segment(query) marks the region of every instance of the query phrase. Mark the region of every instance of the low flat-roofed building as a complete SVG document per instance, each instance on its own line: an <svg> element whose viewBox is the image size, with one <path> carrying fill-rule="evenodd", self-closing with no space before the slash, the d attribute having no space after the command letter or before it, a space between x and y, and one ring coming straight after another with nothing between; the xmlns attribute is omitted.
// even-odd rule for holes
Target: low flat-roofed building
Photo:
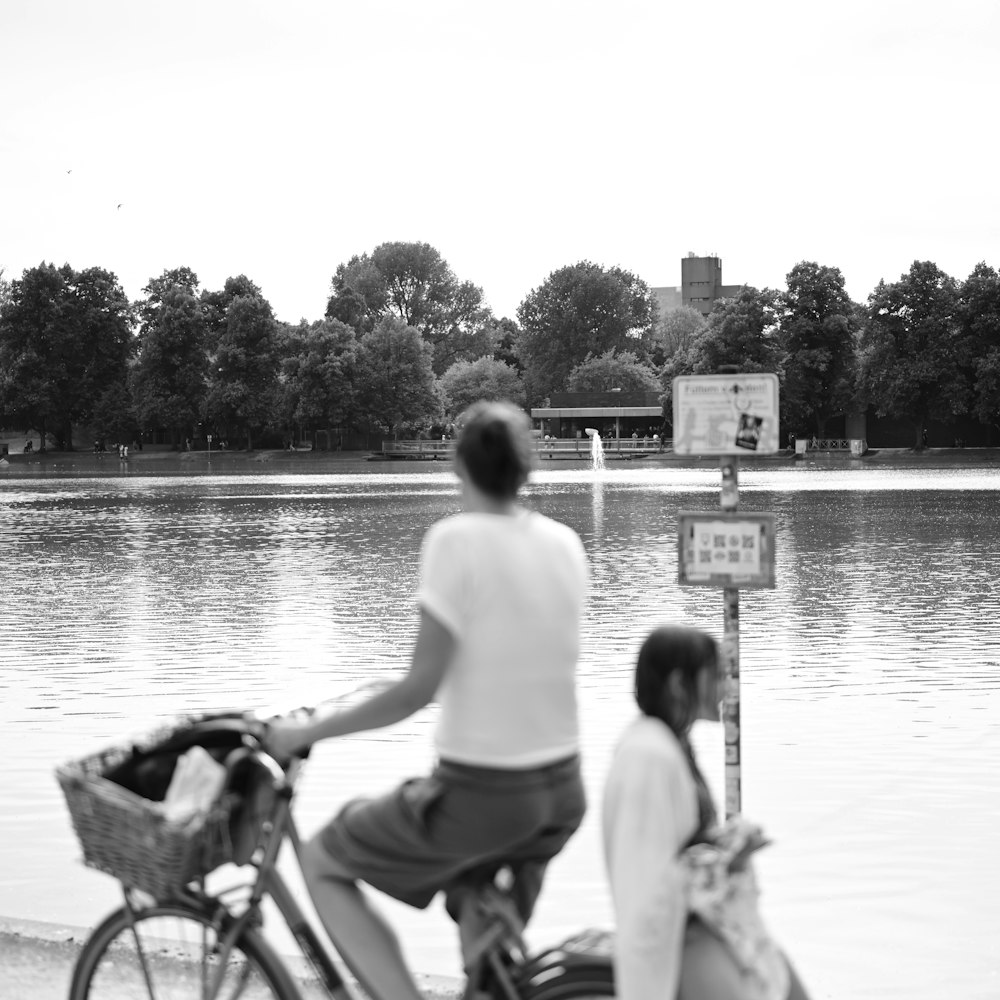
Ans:
<svg viewBox="0 0 1000 1000"><path fill-rule="evenodd" d="M531 413L532 419L539 422L541 431L557 438L582 437L588 427L596 429L602 438L629 437L635 432L640 438L662 433L663 409L659 394L655 392L606 391L602 392L572 392L552 393L548 406L532 408Z"/></svg>

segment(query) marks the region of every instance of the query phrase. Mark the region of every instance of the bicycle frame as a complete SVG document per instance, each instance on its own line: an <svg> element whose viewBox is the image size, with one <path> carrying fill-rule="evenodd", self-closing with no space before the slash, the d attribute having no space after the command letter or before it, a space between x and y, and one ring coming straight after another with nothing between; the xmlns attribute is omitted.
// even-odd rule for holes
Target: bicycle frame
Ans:
<svg viewBox="0 0 1000 1000"><path fill-rule="evenodd" d="M262 903L269 895L317 979L317 984L330 1000L364 1000L358 990L341 974L340 966L345 966L373 1000L384 1000L376 996L337 948L336 937L319 933L276 866L282 844L289 841L301 873L303 846L292 812L292 800L304 759L293 759L285 770L260 747L257 738L244 733L245 750L266 773L275 797L267 805L254 851L247 862L257 874L239 886L219 894L206 893L203 881L181 893L173 902L191 910L215 930L214 962L204 967L203 996L215 1000L226 976L229 957L247 931L257 932L262 924ZM489 922L465 956L468 974L462 1000L473 1000L481 988L484 969L492 975L493 995L515 1000L557 992L558 981L567 976L579 986L581 972L591 976L586 981L606 986L610 983L610 960L571 946L571 940L529 957L522 936L523 925L503 888L487 884L478 903ZM130 890L125 889L125 901L147 987L152 990L151 974L136 925L144 906L134 901ZM225 899L232 892L239 892L241 902L232 909ZM595 995L611 995L604 988L597 988ZM274 961L282 964L282 956L274 955Z"/></svg>
<svg viewBox="0 0 1000 1000"><path fill-rule="evenodd" d="M339 973L325 944L296 900L290 888L276 867L277 854L282 841L286 839L290 842L301 871L301 840L290 809L290 800L283 801L283 835L271 838L261 866L262 876L252 896L252 905L257 906L265 891L271 897L302 952L320 980L332 1000L359 1000L358 995Z"/></svg>
<svg viewBox="0 0 1000 1000"><path fill-rule="evenodd" d="M271 828L263 847L251 862L259 873L253 883L246 910L234 920L234 925L226 935L224 948L227 953L244 928L259 920L260 907L265 896L270 896L304 956L314 971L331 1000L361 1000L360 996L341 976L325 943L313 926L276 866L281 846L286 840L290 843L301 872L301 840L291 808L294 787L302 761L294 760L287 774L276 774L262 754L256 758L272 773L278 794L276 804L268 822Z"/></svg>

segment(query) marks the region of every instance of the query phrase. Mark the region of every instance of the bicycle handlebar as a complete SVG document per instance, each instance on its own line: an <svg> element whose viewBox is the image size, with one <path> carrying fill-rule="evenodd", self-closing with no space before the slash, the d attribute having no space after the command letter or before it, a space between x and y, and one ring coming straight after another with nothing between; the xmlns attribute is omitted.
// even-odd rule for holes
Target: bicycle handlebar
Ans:
<svg viewBox="0 0 1000 1000"><path fill-rule="evenodd" d="M241 742L254 759L262 765L271 777L276 790L294 786L302 763L309 757L311 746L293 755L284 763L267 750L268 720L281 717L300 717L311 718L319 712L322 706L340 706L360 696L365 697L391 686L392 681L378 680L365 683L342 694L313 706L301 706L290 711L264 715L258 710L231 711L204 715L194 721L193 729L206 730L224 729L239 736Z"/></svg>

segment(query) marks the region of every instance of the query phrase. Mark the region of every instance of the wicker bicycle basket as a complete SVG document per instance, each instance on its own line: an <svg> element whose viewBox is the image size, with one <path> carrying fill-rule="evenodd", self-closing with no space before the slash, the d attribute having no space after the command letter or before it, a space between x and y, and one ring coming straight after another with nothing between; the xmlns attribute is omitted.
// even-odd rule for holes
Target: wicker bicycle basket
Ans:
<svg viewBox="0 0 1000 1000"><path fill-rule="evenodd" d="M229 826L230 815L239 797L226 793L206 812L182 822L166 818L161 802L152 801L107 778L107 774L130 758L139 748L134 742L111 747L56 768L56 776L64 794L86 865L115 876L127 887L143 890L158 900L170 899L184 886L232 859L232 845ZM160 730L143 741L147 748L170 734L172 730Z"/></svg>

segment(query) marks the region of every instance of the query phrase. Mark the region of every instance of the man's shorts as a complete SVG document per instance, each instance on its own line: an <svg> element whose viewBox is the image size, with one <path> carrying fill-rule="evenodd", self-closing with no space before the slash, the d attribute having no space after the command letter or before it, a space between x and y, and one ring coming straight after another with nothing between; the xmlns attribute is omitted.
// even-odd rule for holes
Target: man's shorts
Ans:
<svg viewBox="0 0 1000 1000"><path fill-rule="evenodd" d="M520 884L514 894L525 921L537 896L546 863L560 851L582 821L587 806L577 755L552 764L525 770L496 769L441 761L428 777L409 779L392 792L378 798L353 800L318 834L323 848L356 878L393 897L418 908L425 908L439 890L450 891L473 877L488 878L502 865L509 865Z"/></svg>

